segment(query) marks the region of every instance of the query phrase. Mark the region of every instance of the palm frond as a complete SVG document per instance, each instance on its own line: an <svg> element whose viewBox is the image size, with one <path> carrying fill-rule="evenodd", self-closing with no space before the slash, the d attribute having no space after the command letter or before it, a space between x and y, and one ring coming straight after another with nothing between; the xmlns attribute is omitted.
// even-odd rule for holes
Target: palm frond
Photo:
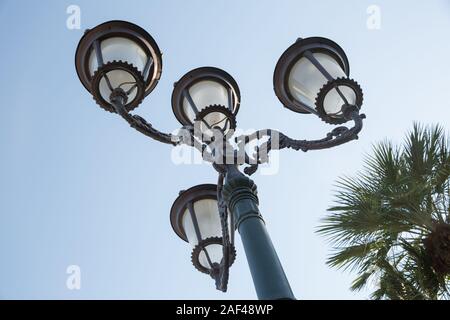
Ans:
<svg viewBox="0 0 450 320"><path fill-rule="evenodd" d="M437 275L424 247L424 240L434 229L436 223L450 223L450 163L449 140L441 126L426 127L415 123L413 129L407 134L402 146L396 146L387 140L374 145L372 154L365 156L363 170L354 177L344 177L338 180L336 185L335 204L329 208L327 216L323 218L317 232L326 237L333 245L333 253L327 260L328 266L356 272L357 276L351 285L351 290L361 290L371 278L378 279L376 290L370 295L374 299L433 299L449 297L449 287L450 275L443 277Z"/></svg>

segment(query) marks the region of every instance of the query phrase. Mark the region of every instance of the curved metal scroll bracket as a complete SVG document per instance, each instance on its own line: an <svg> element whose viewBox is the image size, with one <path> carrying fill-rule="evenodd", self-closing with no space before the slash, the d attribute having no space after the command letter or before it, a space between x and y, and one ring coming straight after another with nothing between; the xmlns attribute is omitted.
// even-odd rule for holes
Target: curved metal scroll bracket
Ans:
<svg viewBox="0 0 450 320"><path fill-rule="evenodd" d="M268 155L271 150L280 150L285 148L289 148L306 152L310 150L317 150L331 148L345 143L354 140L358 139L358 135L363 126L363 120L367 117L363 114L361 114L357 111L353 111L348 117L354 121L354 125L351 129L344 126L337 127L327 134L324 138L316 140L296 140L276 130L270 129L260 130L250 135L238 137L237 141L243 141L245 144L253 140L268 136L269 140L256 149L254 157L257 159L257 163L252 164L243 171L248 175L255 173L258 168L258 164L268 162Z"/></svg>
<svg viewBox="0 0 450 320"><path fill-rule="evenodd" d="M218 206L222 230L222 238L223 258L220 265L220 269L216 283L216 288L221 291L226 292L228 284L229 276L230 259L230 255L233 249L233 244L231 239L230 241L230 236L228 224L228 211L226 203L222 196L222 192L224 180L224 173L220 173L218 180L218 187L217 192Z"/></svg>
<svg viewBox="0 0 450 320"><path fill-rule="evenodd" d="M337 127L327 134L325 138L317 140L298 140L292 139L284 134L280 133L279 149L287 148L291 148L295 150L301 150L305 152L311 150L316 150L325 149L337 146L345 143L350 141L358 139L358 133L362 130L363 124L363 120L366 116L355 111L351 114L351 118L354 122L354 126L350 129L344 126Z"/></svg>
<svg viewBox="0 0 450 320"><path fill-rule="evenodd" d="M120 88L115 88L111 94L110 98L110 102L118 114L129 123L131 127L142 133L147 136L160 142L173 145L173 146L178 145L180 141L179 137L169 134L161 132L156 129L148 122L143 118L138 115L133 115L126 111L124 107L127 100L127 96L124 90Z"/></svg>
<svg viewBox="0 0 450 320"><path fill-rule="evenodd" d="M348 113L348 119L354 120L354 125L351 129L344 126L337 127L327 134L324 138L316 140L296 140L276 130L271 129L259 130L249 135L245 135L237 137L238 150L234 150L231 156L232 164L240 165L245 164L250 165L244 169L244 174L251 175L257 171L259 164L268 162L268 155L271 150L280 150L286 148L305 151L325 149L337 146L358 138L358 134L362 130L364 114L359 114L358 110L354 108L347 108L352 111ZM143 118L137 115L133 115L126 111L124 107L127 101L127 95L125 91L120 88L115 88L111 94L110 101L117 113L129 123L131 127L151 138L158 141L175 146L183 144L196 148L202 154L202 158L206 161L214 164L218 172L223 171L223 164L216 163L218 158L228 153L219 149L231 146L226 140L218 144L218 149L208 150L218 142L207 144L197 139L194 133L194 128L188 126L182 127L178 134L173 135L159 131ZM268 140L255 149L253 157L250 157L245 150L245 146L250 142L254 140L258 140L268 136ZM227 162L231 160L228 157Z"/></svg>
<svg viewBox="0 0 450 320"><path fill-rule="evenodd" d="M228 225L228 221L227 206L222 196L222 192L224 176L221 172L219 175L219 180L217 184L217 200L219 208L220 222L222 226L222 239L223 243L222 246L223 252L223 256L220 268L219 278L216 284L217 289L226 293L228 285L228 281L230 266L229 268L230 247L231 243L229 238Z"/></svg>

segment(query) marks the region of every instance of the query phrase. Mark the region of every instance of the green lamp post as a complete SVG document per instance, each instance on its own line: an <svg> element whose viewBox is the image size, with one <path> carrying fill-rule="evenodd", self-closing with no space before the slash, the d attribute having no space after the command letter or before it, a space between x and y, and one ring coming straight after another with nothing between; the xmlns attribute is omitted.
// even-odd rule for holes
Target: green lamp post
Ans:
<svg viewBox="0 0 450 320"><path fill-rule="evenodd" d="M291 149L304 151L330 148L357 139L365 116L359 113L363 100L363 94L359 85L349 77L349 62L343 50L331 40L318 37L299 39L284 52L277 63L273 77L275 93L285 107L299 114L313 114L329 124L342 124L353 120L353 127L337 126L323 138L316 140L295 140L273 129L259 130L249 135L235 136L236 118L240 105L240 90L234 78L223 70L212 67L203 67L192 70L175 83L171 101L174 114L183 127L175 134L162 133L141 117L132 113L153 90L159 81L162 70L162 55L154 39L141 27L125 21L109 21L86 31L77 48L75 60L77 73L83 85L94 98L98 105L107 111L118 114L136 130L153 139L173 146L188 145L198 150L205 161L211 163L219 176L217 184L198 185L182 192L173 204L170 216L174 232L193 247L191 257L193 264L200 272L208 274L214 279L217 290L226 291L229 278L229 269L236 257L234 242L234 230L238 231L244 247L258 299L295 299L288 281L270 238L258 206L257 187L248 176L257 171L259 165L268 161L271 150ZM251 155L246 148L251 142L261 142Z"/></svg>

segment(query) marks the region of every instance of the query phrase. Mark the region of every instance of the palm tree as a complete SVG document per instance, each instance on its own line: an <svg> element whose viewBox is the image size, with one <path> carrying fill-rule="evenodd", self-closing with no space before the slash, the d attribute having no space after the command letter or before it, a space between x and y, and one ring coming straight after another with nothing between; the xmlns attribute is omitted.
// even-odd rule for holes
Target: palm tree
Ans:
<svg viewBox="0 0 450 320"><path fill-rule="evenodd" d="M425 127L415 124L413 130L408 133L403 145L398 147L389 142L380 143L374 146L373 155L366 157L363 170L353 178L344 177L339 180L335 204L329 211L318 231L333 243L334 251L327 262L330 266L354 271L358 274L351 287L352 290L359 290L368 285L375 288L371 295L372 299L450 299L450 293L450 163L449 140L440 126Z"/></svg>

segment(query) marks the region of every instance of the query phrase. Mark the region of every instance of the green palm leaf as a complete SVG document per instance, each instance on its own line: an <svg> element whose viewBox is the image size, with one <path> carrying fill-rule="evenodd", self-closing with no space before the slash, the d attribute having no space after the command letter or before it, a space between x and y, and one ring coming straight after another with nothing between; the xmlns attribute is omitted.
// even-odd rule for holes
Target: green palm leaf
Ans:
<svg viewBox="0 0 450 320"><path fill-rule="evenodd" d="M447 226L450 222L450 164L449 141L440 126L426 127L415 124L412 131L408 133L402 146L395 146L387 140L374 146L373 153L365 158L363 170L354 177L343 177L336 184L335 204L329 208L328 215L323 219L318 232L328 238L333 245L333 251L326 263L332 267L356 272L357 276L351 286L351 290L359 290L365 287L369 281L377 284L371 296L374 299L429 299L448 298L450 276L446 270L450 270L450 230L447 239Z"/></svg>

